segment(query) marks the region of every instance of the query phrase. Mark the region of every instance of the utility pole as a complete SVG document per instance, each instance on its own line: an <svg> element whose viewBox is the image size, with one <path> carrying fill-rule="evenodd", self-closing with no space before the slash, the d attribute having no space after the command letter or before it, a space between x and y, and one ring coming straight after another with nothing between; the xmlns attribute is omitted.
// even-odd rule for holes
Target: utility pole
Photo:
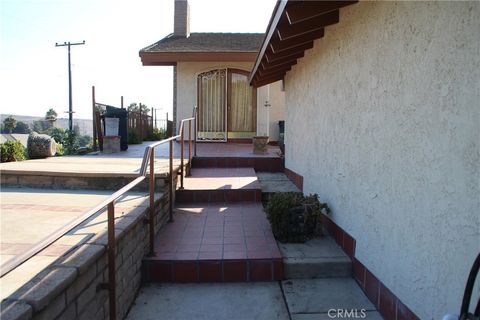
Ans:
<svg viewBox="0 0 480 320"><path fill-rule="evenodd" d="M67 46L68 48L68 72L69 92L69 112L68 110L69 118L69 131L72 132L73 130L73 121L72 94L72 89L71 68L71 57L70 50L71 46L76 45L83 45L85 44L85 40L82 42L78 43L64 42L64 44L60 44L56 43L55 45L56 47L60 47Z"/></svg>

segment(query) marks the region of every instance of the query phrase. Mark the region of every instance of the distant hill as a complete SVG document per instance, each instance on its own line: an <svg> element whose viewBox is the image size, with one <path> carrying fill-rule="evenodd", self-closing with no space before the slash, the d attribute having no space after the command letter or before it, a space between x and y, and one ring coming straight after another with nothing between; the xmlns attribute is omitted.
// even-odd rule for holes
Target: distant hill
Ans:
<svg viewBox="0 0 480 320"><path fill-rule="evenodd" d="M93 136L93 131L92 120L88 119L77 119L73 118L73 126L78 125L81 135L86 135ZM42 117L38 117L19 115L4 114L0 114L0 122L3 123L4 119L10 116L10 115L18 121L21 121L30 125L30 127L33 127L33 122L40 120L46 120ZM58 118L55 125L59 128L68 129L68 118Z"/></svg>

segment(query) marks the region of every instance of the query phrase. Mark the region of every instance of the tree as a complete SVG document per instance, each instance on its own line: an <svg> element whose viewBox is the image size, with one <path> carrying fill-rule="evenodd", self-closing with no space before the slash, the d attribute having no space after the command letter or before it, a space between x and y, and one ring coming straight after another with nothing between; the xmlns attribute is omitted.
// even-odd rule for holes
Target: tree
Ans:
<svg viewBox="0 0 480 320"><path fill-rule="evenodd" d="M128 106L127 110L130 112L140 112L143 114L149 114L147 113L151 110L145 104L139 103L137 106L137 103L132 103Z"/></svg>
<svg viewBox="0 0 480 320"><path fill-rule="evenodd" d="M51 108L46 112L45 119L46 119L50 117L58 118L57 117L58 115L56 111L52 108Z"/></svg>
<svg viewBox="0 0 480 320"><path fill-rule="evenodd" d="M9 133L12 133L13 129L15 128L17 124L17 120L10 115L10 116L4 119L4 126L5 130Z"/></svg>
<svg viewBox="0 0 480 320"><path fill-rule="evenodd" d="M36 120L34 121L33 122L33 130L38 133L43 133L50 128L45 120Z"/></svg>
<svg viewBox="0 0 480 320"><path fill-rule="evenodd" d="M57 112L52 108L51 108L46 112L45 116L45 120L49 122L50 126L50 127L54 127L57 119Z"/></svg>
<svg viewBox="0 0 480 320"><path fill-rule="evenodd" d="M24 122L20 121L18 121L15 127L12 132L14 133L23 134L28 134L32 131L31 130L28 124Z"/></svg>

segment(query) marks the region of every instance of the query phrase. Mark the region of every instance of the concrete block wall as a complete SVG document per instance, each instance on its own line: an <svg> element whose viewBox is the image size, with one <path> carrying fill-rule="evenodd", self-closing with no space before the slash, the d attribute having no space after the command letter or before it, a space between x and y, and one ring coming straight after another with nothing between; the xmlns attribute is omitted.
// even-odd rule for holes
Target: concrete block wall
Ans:
<svg viewBox="0 0 480 320"><path fill-rule="evenodd" d="M1 320L58 319L85 319L92 320L109 318L109 292L100 285L108 282L107 235L106 231L96 235L67 255L61 258L38 274L30 281L2 302L1 307ZM115 228L116 244L116 291L117 319L124 319L141 285L142 278L141 274L142 260L149 250L149 240L148 225L144 219L149 211L149 207L137 207L120 218L116 218ZM168 218L169 199L167 191L155 201L156 214L155 219L155 230L158 231Z"/></svg>

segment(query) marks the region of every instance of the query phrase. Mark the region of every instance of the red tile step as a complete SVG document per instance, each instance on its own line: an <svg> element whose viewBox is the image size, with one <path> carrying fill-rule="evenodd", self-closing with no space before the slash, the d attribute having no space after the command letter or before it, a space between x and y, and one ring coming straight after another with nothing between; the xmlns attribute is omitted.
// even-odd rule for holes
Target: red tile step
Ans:
<svg viewBox="0 0 480 320"><path fill-rule="evenodd" d="M197 168L253 168L257 171L268 172L284 172L284 166L283 159L277 156L259 157L217 157L201 156L197 156L192 159L192 168Z"/></svg>
<svg viewBox="0 0 480 320"><path fill-rule="evenodd" d="M184 178L184 189L178 189L176 192L176 203L208 203L212 202L227 203L249 201L261 201L261 188L256 175L254 169L250 168L193 168L191 171L191 176Z"/></svg>
<svg viewBox="0 0 480 320"><path fill-rule="evenodd" d="M175 221L166 225L157 235L155 245L156 256L145 258L143 265L143 275L145 280L151 282L236 282L259 281L275 281L283 279L283 264L282 257L267 220L261 204L256 202L245 202L224 206L220 204L209 203L178 207L175 211Z"/></svg>

